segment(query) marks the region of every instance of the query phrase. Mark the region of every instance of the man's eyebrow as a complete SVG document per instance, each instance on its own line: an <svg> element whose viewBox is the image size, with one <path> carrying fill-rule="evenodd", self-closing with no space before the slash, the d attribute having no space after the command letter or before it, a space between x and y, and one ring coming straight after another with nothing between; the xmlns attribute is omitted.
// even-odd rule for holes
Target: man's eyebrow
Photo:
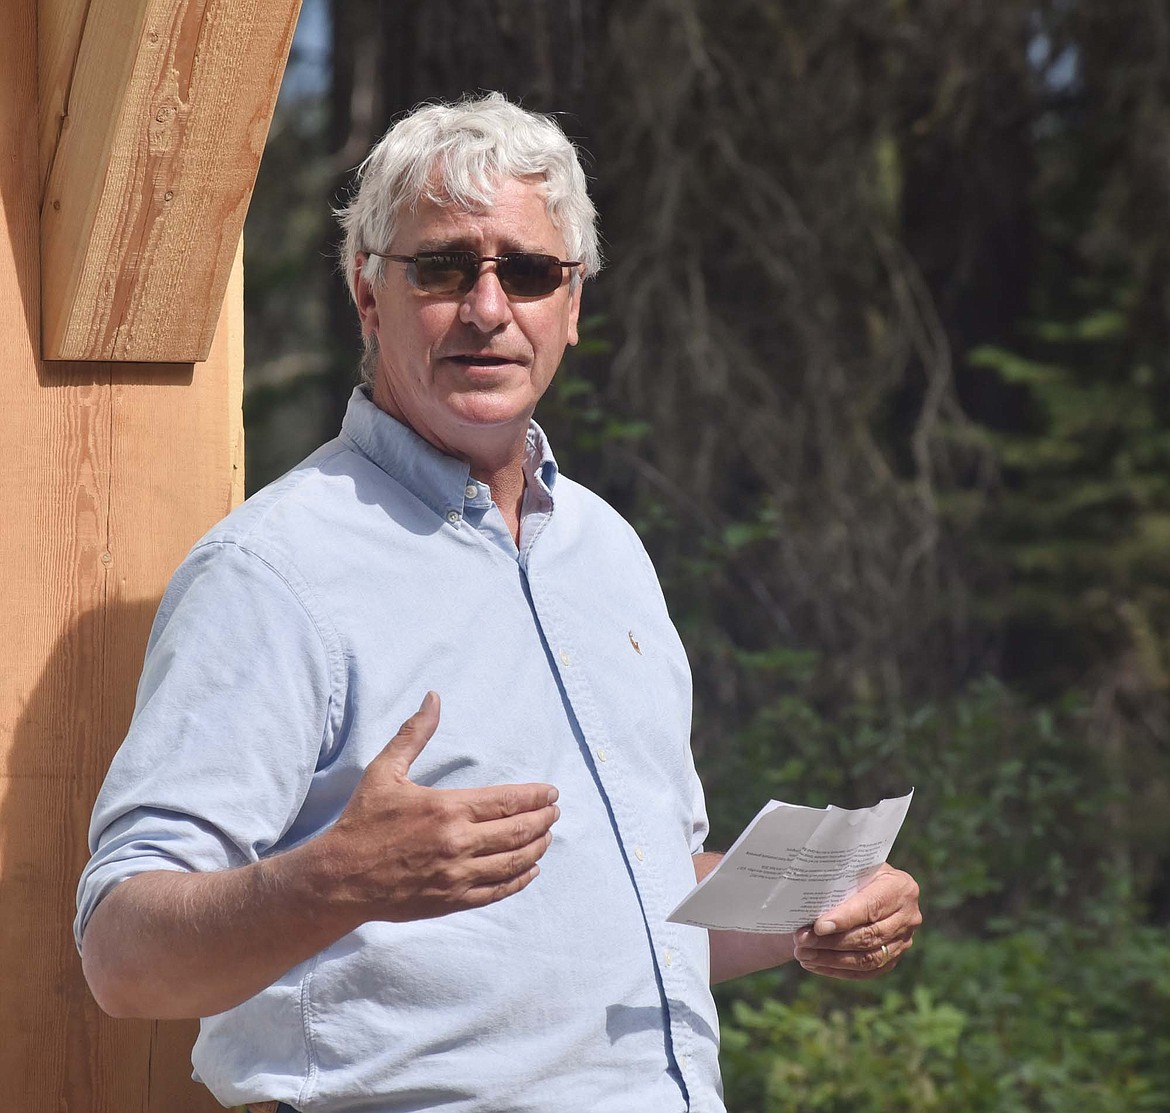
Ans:
<svg viewBox="0 0 1170 1113"><path fill-rule="evenodd" d="M450 239L440 239L436 238L422 240L415 249L415 254L433 252L470 251L476 250L467 239L462 238Z"/></svg>
<svg viewBox="0 0 1170 1113"><path fill-rule="evenodd" d="M424 239L414 248L414 254L427 253L437 253L461 251L469 251L479 255L480 247L467 238L459 237L454 239ZM553 255L557 254L550 248L518 242L504 243L498 253L528 253Z"/></svg>

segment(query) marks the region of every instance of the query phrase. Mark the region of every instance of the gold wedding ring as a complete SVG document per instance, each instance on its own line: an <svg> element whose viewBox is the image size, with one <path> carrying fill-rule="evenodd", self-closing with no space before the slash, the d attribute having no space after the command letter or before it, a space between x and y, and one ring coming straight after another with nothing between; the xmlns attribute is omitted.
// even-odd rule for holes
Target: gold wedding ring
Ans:
<svg viewBox="0 0 1170 1113"><path fill-rule="evenodd" d="M890 956L889 946L883 942L880 947L882 958L880 965L883 966L888 963Z"/></svg>

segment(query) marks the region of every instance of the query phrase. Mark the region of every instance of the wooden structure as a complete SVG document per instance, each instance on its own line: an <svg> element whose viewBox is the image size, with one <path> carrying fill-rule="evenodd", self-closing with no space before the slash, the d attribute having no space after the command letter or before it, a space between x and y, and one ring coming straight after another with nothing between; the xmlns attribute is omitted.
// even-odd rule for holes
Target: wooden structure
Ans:
<svg viewBox="0 0 1170 1113"><path fill-rule="evenodd" d="M114 1021L99 1013L84 984L70 932L77 879L86 858L86 831L93 798L127 724L146 635L165 582L192 542L241 498L242 489L242 282L240 233L299 8L299 0L0 0L0 341L3 400L0 410L0 705L0 1065L5 1109L18 1113L196 1113L220 1108L189 1076L193 1025Z"/></svg>

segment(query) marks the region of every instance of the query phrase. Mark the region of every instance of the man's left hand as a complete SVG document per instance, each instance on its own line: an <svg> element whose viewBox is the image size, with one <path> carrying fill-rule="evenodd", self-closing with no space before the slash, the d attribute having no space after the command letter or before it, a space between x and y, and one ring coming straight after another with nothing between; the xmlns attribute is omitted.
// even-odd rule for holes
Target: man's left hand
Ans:
<svg viewBox="0 0 1170 1113"><path fill-rule="evenodd" d="M918 904L919 886L908 873L893 868L885 863L868 883L835 908L819 917L812 926L800 929L793 936L795 960L806 970L820 975L853 980L873 978L893 968L912 945L914 933L923 920Z"/></svg>

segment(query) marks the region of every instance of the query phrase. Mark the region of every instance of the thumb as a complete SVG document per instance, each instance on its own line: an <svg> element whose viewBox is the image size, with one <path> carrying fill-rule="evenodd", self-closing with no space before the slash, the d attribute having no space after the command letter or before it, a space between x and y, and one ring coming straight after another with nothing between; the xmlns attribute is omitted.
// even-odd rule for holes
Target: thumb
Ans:
<svg viewBox="0 0 1170 1113"><path fill-rule="evenodd" d="M425 747L437 728L440 716L440 701L437 692L428 690L417 712L403 723L398 732L382 752L396 773L405 778L408 774L411 765Z"/></svg>

